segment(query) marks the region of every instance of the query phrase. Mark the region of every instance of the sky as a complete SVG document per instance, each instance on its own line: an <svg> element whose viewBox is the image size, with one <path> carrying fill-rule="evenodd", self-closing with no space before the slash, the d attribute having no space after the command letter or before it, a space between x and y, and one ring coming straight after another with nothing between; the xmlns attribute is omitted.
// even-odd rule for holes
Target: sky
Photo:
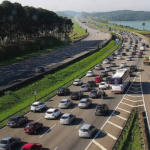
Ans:
<svg viewBox="0 0 150 150"><path fill-rule="evenodd" d="M105 12L119 10L125 10L146 11L150 11L150 0L8 0L11 2L17 2L21 4L23 5L21 6L27 6L25 5L36 7L36 8L40 7L44 9L47 9L54 12L59 11L69 10L81 12L83 11L86 12ZM1 4L3 0L0 0Z"/></svg>

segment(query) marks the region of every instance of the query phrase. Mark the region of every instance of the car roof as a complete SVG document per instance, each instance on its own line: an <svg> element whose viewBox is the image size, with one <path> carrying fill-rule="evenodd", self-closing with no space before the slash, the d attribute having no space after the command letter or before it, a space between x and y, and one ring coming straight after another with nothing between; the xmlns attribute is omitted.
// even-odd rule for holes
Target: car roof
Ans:
<svg viewBox="0 0 150 150"><path fill-rule="evenodd" d="M100 76L96 76L95 78L100 78Z"/></svg>
<svg viewBox="0 0 150 150"><path fill-rule="evenodd" d="M70 113L66 113L61 116L66 117L70 116Z"/></svg>
<svg viewBox="0 0 150 150"><path fill-rule="evenodd" d="M11 118L9 119L15 119L19 118L19 116L15 116Z"/></svg>
<svg viewBox="0 0 150 150"><path fill-rule="evenodd" d="M63 99L60 101L67 101L69 99Z"/></svg>
<svg viewBox="0 0 150 150"><path fill-rule="evenodd" d="M55 108L51 108L47 110L47 112L51 111L51 112L57 109Z"/></svg>
<svg viewBox="0 0 150 150"><path fill-rule="evenodd" d="M39 102L35 102L32 104L36 104L34 105L41 103Z"/></svg>
<svg viewBox="0 0 150 150"><path fill-rule="evenodd" d="M34 144L32 143L27 143L29 144L25 144L22 148L26 148L27 149L31 148Z"/></svg>
<svg viewBox="0 0 150 150"><path fill-rule="evenodd" d="M81 99L80 101L87 101L87 98L83 98L85 99Z"/></svg>
<svg viewBox="0 0 150 150"><path fill-rule="evenodd" d="M13 137L6 137L1 140L8 140L12 138Z"/></svg>
<svg viewBox="0 0 150 150"><path fill-rule="evenodd" d="M89 129L91 125L89 124L85 124L80 128L83 129Z"/></svg>
<svg viewBox="0 0 150 150"><path fill-rule="evenodd" d="M95 91L97 91L95 92L99 91L95 89L90 92Z"/></svg>

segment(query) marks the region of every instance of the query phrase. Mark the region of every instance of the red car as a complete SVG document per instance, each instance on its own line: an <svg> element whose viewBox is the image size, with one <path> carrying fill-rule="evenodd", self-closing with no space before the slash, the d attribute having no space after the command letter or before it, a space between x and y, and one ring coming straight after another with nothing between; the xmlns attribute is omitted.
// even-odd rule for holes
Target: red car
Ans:
<svg viewBox="0 0 150 150"><path fill-rule="evenodd" d="M34 122L30 122L30 124L29 122L25 128L24 127L24 132L30 134L31 133L35 133L36 135L36 131L44 126L43 125L42 123Z"/></svg>
<svg viewBox="0 0 150 150"><path fill-rule="evenodd" d="M99 83L100 82L103 80L101 76L96 76L94 81Z"/></svg>
<svg viewBox="0 0 150 150"><path fill-rule="evenodd" d="M23 150L42 150L42 145L37 143L31 143L33 144L29 143L27 144L26 144L20 149Z"/></svg>
<svg viewBox="0 0 150 150"><path fill-rule="evenodd" d="M141 51L140 50L139 55L143 55L143 52Z"/></svg>
<svg viewBox="0 0 150 150"><path fill-rule="evenodd" d="M143 38L139 38L139 41L143 40L141 39Z"/></svg>

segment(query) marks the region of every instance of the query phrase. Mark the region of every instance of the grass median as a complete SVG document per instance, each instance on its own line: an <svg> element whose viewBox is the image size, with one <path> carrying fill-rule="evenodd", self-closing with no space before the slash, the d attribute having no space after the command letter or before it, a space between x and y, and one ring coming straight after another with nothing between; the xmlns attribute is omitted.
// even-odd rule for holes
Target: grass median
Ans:
<svg viewBox="0 0 150 150"><path fill-rule="evenodd" d="M115 41L111 41L107 46L95 53L71 65L67 67L52 74L50 74L46 76L42 79L32 84L20 89L13 92L10 91L6 92L4 96L0 98L0 109L1 111L0 116L1 120L16 112L30 104L34 102L35 100L34 94L33 96L33 94L36 89L37 93L37 97L36 98L39 99L46 95L52 91L63 85L77 76L79 78L85 74L78 76L79 75L101 61L115 50L120 46L121 42L117 45L115 45ZM56 94L56 90L55 92L42 99L41 101L44 101L48 99L52 96ZM30 109L28 108L18 113L18 115L22 114L28 110ZM4 125L7 122L2 122L1 124L0 122L0 126ZM71 85L72 81L66 85L67 86Z"/></svg>

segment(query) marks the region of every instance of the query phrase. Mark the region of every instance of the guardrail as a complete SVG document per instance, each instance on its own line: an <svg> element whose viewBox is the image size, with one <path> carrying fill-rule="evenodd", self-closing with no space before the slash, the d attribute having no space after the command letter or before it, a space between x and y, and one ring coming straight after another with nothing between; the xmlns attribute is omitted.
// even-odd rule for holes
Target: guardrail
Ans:
<svg viewBox="0 0 150 150"><path fill-rule="evenodd" d="M71 85L72 81L73 81L77 78L83 78L81 77L85 76L86 72L90 69L91 70L92 68L93 70L96 64L94 65L88 69L77 76L71 80L70 80L61 86L54 90L44 96L37 100L35 101L40 101L41 100L49 95L51 95L52 94L54 95L53 96L52 96L46 100L45 102L50 100L48 99L50 99L56 95L56 90L57 92L58 88L70 86L68 85ZM23 108L18 111L17 112L10 115L2 120L0 120L0 124L1 123L5 121L15 115L26 109L31 106L32 103ZM28 111L22 114L23 115L24 115L29 112L31 111ZM110 40L106 42L105 45L109 43L110 41ZM123 42L122 39L121 35L120 34L121 42ZM109 54L106 58L110 56L113 52ZM102 63L102 62L105 58L98 63L98 64L101 63ZM98 47L95 51L99 50ZM0 128L1 128L5 127L3 126L1 127ZM119 48L122 46L118 47ZM55 94L54 94L53 93L55 92Z"/></svg>

